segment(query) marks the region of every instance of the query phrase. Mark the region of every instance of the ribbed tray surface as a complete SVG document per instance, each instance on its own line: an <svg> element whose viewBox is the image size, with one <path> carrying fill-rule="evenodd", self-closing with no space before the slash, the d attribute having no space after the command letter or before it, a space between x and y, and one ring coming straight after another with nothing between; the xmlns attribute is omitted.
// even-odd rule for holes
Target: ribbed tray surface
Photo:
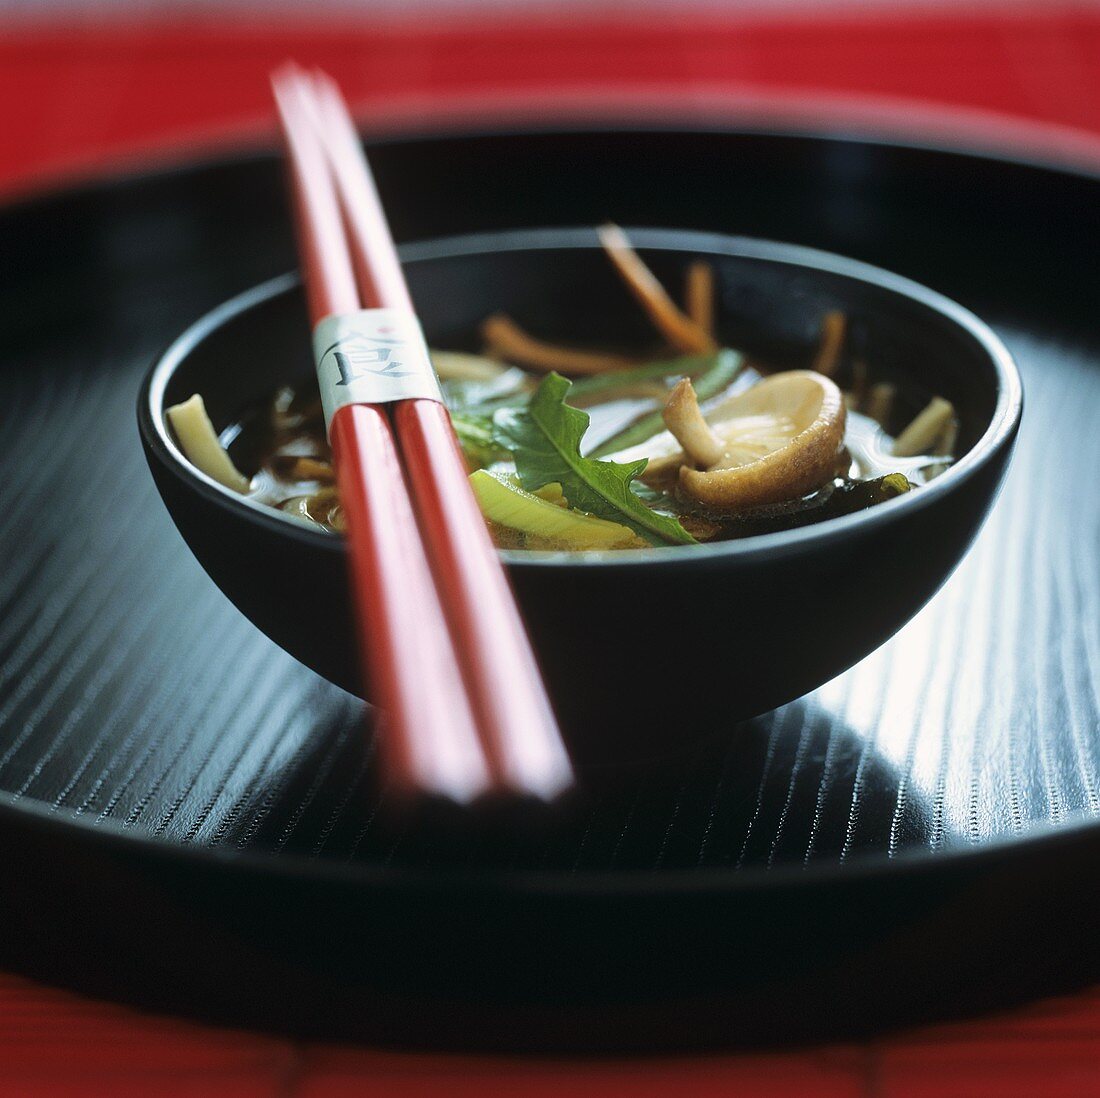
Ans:
<svg viewBox="0 0 1100 1098"><path fill-rule="evenodd" d="M134 420L136 387L156 352L207 306L294 263L278 171L263 160L200 170L46 201L0 214L0 231L12 247L0 303L0 485L0 791L172 842L393 864L430 862L437 854L418 834L374 826L386 791L375 788L370 737L359 703L298 665L245 621L196 565L157 498L139 448ZM984 310L1018 358L1027 390L1024 426L1005 490L971 554L935 600L886 647L813 695L737 728L713 748L672 767L665 762L614 791L581 798L549 831L463 852L462 857L519 866L593 870L775 865L940 850L1097 815L1100 806L1100 496L1093 478L1100 465L1100 352L1075 312L1078 290L1050 282L1066 249L1095 248L1099 185L1075 243L1024 219L1011 243L997 235L1012 210L961 196L942 181L952 173L983 183L942 157L903 201L889 184L876 185L873 157L853 145L793 146L727 137L728 156L787 181L764 197L747 183L721 216L718 195L688 210L682 197L638 191L614 209L623 221L693 225L789 238L858 255L911 274ZM581 196L575 181L560 201L549 183L502 211L489 193L449 219L427 187L393 200L404 236L514 223L593 221L607 214L606 197ZM1035 307L1022 303L1020 272L983 280L962 252L997 240L1035 273ZM380 150L383 183L422 169L434 153L431 144ZM645 152L640 137L610 142L620 175ZM472 159L448 158L455 194L473 193ZM882 152L884 179L926 152ZM539 161L565 172L564 144L546 143ZM531 171L530 151L505 169L517 186ZM715 187L699 163L688 191Z"/></svg>

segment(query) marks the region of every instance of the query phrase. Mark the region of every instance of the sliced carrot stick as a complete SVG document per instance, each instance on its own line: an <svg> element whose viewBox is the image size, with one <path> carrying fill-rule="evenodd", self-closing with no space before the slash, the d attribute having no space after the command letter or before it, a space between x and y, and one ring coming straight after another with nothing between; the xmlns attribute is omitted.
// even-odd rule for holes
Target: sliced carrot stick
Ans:
<svg viewBox="0 0 1100 1098"><path fill-rule="evenodd" d="M812 369L828 377L833 377L839 364L840 356L846 334L847 322L844 313L837 310L831 310L825 314L822 320L818 351Z"/></svg>
<svg viewBox="0 0 1100 1098"><path fill-rule="evenodd" d="M709 336L714 337L714 271L710 264L701 259L690 264L687 270L685 284L685 305L686 313L695 324Z"/></svg>
<svg viewBox="0 0 1100 1098"><path fill-rule="evenodd" d="M650 270L633 249L621 228L613 224L607 224L597 229L601 244L632 292L646 311L657 328L675 349L690 353L705 353L717 349L712 337L675 304Z"/></svg>
<svg viewBox="0 0 1100 1098"><path fill-rule="evenodd" d="M526 367L546 372L555 371L569 375L592 375L636 366L638 362L624 356L572 349L541 341L529 335L505 314L496 314L483 321L481 333L491 353Z"/></svg>
<svg viewBox="0 0 1100 1098"><path fill-rule="evenodd" d="M301 480L314 480L322 482L331 482L335 480L335 474L331 463L308 457L298 457L292 468L291 474L294 479Z"/></svg>

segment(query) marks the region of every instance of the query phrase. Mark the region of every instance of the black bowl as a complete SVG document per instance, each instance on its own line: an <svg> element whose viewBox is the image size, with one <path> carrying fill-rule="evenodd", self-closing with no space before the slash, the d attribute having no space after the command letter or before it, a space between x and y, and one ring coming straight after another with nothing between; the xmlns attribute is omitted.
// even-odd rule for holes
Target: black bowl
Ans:
<svg viewBox="0 0 1100 1098"><path fill-rule="evenodd" d="M946 395L958 409L960 461L929 485L865 511L804 528L710 545L590 554L507 552L503 554L571 749L581 761L616 761L673 749L796 698L845 670L891 636L930 598L958 563L991 506L1017 433L1022 405L1020 378L1004 345L984 323L956 304L908 280L849 259L786 244L680 231L630 230L632 239L667 285L678 285L687 262L702 255L716 266L722 339L778 365L808 364L823 311L837 307L849 314L855 348L877 375L899 380L902 390ZM184 332L154 365L139 396L140 433L159 491L187 543L219 587L267 635L318 673L353 692L359 690L343 542L225 491L186 463L166 428L164 408L200 391L219 430L282 385L301 381L312 372L304 299L297 278L286 275L229 301ZM536 332L576 340L637 342L647 326L586 228L490 233L421 243L402 249L405 270L430 343L445 347L475 347L477 323L490 311L504 310Z"/></svg>

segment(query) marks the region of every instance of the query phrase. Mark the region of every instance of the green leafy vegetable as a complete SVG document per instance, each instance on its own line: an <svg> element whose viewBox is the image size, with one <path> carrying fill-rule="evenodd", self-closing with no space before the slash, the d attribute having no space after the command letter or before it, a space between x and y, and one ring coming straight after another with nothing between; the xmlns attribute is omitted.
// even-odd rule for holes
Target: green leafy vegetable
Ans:
<svg viewBox="0 0 1100 1098"><path fill-rule="evenodd" d="M835 493L826 508L825 517L834 517L859 511L900 495L912 490L913 486L904 474L899 471L870 480L852 481L841 490Z"/></svg>
<svg viewBox="0 0 1100 1098"><path fill-rule="evenodd" d="M695 542L675 518L654 512L631 490L631 482L645 469L646 459L624 464L582 457L579 447L589 423L589 415L564 403L572 383L554 372L545 377L526 407L498 409L493 418L495 443L511 452L522 488L532 492L550 483L559 482L570 507L627 526L653 544Z"/></svg>
<svg viewBox="0 0 1100 1098"><path fill-rule="evenodd" d="M580 550L644 547L646 543L625 526L560 506L523 490L509 478L478 469L468 478L486 519L524 534L526 546Z"/></svg>
<svg viewBox="0 0 1100 1098"><path fill-rule="evenodd" d="M725 349L702 360L709 363L693 381L698 399L704 401L720 393L733 383L744 368L744 357L739 353L729 349ZM656 410L643 416L596 447L592 452L592 457L600 457L630 448L647 440L665 428L661 410Z"/></svg>
<svg viewBox="0 0 1100 1098"><path fill-rule="evenodd" d="M505 403L520 403L526 400L533 386L527 374L516 368L506 368L490 378L445 378L440 381L448 407L453 412L471 412L475 414L490 414L493 409Z"/></svg>
<svg viewBox="0 0 1100 1098"><path fill-rule="evenodd" d="M669 360L647 363L636 368L609 371L583 378L574 382L569 394L569 404L578 405L596 398L606 399L616 392L642 383L686 376L693 377L704 373L714 365L719 354L683 356Z"/></svg>
<svg viewBox="0 0 1100 1098"><path fill-rule="evenodd" d="M497 461L507 460L510 455L508 451L497 444L492 420L488 417L461 412L451 411L451 421L467 461L476 468L483 468Z"/></svg>
<svg viewBox="0 0 1100 1098"><path fill-rule="evenodd" d="M863 510L905 493L913 488L903 473L893 473L866 481L830 482L817 491L801 498L743 510L733 515L720 517L727 536L744 537L797 528Z"/></svg>

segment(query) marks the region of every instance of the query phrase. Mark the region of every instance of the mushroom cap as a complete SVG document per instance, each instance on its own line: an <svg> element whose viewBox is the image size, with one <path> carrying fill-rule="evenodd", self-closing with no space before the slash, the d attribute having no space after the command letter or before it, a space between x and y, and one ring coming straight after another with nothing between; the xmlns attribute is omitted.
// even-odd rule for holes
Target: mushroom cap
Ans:
<svg viewBox="0 0 1100 1098"><path fill-rule="evenodd" d="M843 444L845 425L845 405L840 390L829 378L813 371L788 371L768 378L719 406L706 420L728 447L721 458L704 471L681 465L678 482L685 495L714 508L741 509L797 498L821 486L835 472L837 455Z"/></svg>
<svg viewBox="0 0 1100 1098"><path fill-rule="evenodd" d="M609 456L611 460L628 461L646 456L649 462L641 477L648 482L666 482L678 473L682 493L715 509L734 510L797 498L820 486L834 473L845 430L845 407L841 392L832 380L812 370L777 373L720 402L705 414L707 424L726 446L721 457L704 470L695 469L675 436L666 430L637 446Z"/></svg>

